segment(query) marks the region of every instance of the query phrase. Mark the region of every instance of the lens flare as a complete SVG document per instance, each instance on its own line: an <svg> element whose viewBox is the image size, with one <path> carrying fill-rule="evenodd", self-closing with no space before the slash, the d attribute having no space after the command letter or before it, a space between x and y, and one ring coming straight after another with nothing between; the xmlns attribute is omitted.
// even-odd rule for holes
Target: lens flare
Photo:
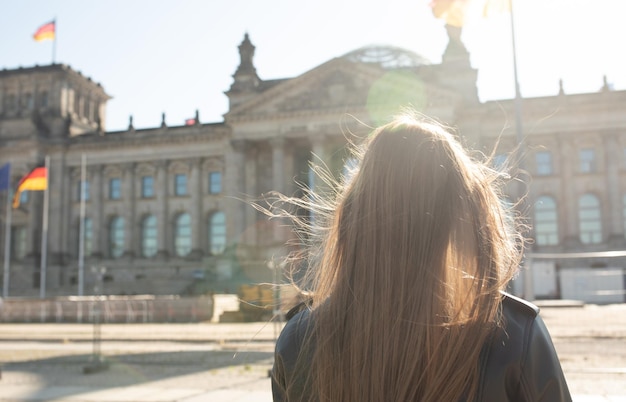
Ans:
<svg viewBox="0 0 626 402"><path fill-rule="evenodd" d="M403 108L410 108L417 111L423 111L428 103L426 90L423 81L414 73L410 71L392 71L386 73L373 84L370 89L367 100L367 109L371 119L377 125L382 125L389 122L396 115L400 113Z"/></svg>

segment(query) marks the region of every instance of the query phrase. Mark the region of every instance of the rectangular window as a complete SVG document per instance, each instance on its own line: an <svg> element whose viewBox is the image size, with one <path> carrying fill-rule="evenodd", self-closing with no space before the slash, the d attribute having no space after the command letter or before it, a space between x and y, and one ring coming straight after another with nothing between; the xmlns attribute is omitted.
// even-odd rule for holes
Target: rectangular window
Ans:
<svg viewBox="0 0 626 402"><path fill-rule="evenodd" d="M505 165L507 161L507 155L505 154L497 154L493 156L493 161L492 163L494 168L499 170L504 168Z"/></svg>
<svg viewBox="0 0 626 402"><path fill-rule="evenodd" d="M27 93L24 95L23 102L24 103L23 108L27 110L32 110L34 107L34 99L31 93Z"/></svg>
<svg viewBox="0 0 626 402"><path fill-rule="evenodd" d="M536 175L543 176L552 175L553 173L551 151L540 151L535 154L536 170Z"/></svg>
<svg viewBox="0 0 626 402"><path fill-rule="evenodd" d="M596 171L595 150L590 148L585 149L581 149L579 153L580 169L580 173L592 173Z"/></svg>
<svg viewBox="0 0 626 402"><path fill-rule="evenodd" d="M91 120L90 111L90 101L87 99L85 99L83 103L83 116L88 119Z"/></svg>
<svg viewBox="0 0 626 402"><path fill-rule="evenodd" d="M150 198L154 197L154 180L153 176L144 176L142 177L141 186L141 194L142 198Z"/></svg>
<svg viewBox="0 0 626 402"><path fill-rule="evenodd" d="M46 108L48 105L48 92L46 91L44 91L40 93L39 98L39 106L42 108Z"/></svg>
<svg viewBox="0 0 626 402"><path fill-rule="evenodd" d="M209 194L217 194L221 193L222 189L222 177L221 172L220 172L214 171L216 172L210 172L209 177Z"/></svg>
<svg viewBox="0 0 626 402"><path fill-rule="evenodd" d="M93 224L91 218L85 218L84 221L84 256L91 256L93 248Z"/></svg>
<svg viewBox="0 0 626 402"><path fill-rule="evenodd" d="M185 174L176 174L175 177L175 194L176 196L180 196L187 195L187 175Z"/></svg>
<svg viewBox="0 0 626 402"><path fill-rule="evenodd" d="M75 90L74 95L74 101L73 108L76 115L78 115L80 110L80 106L79 108L80 102L80 95Z"/></svg>
<svg viewBox="0 0 626 402"><path fill-rule="evenodd" d="M17 109L16 107L17 99L15 95L13 94L9 94L6 99L5 107L6 109L9 113L13 112Z"/></svg>
<svg viewBox="0 0 626 402"><path fill-rule="evenodd" d="M121 198L121 179L119 178L111 178L109 182L109 199L113 200L117 200Z"/></svg>
<svg viewBox="0 0 626 402"><path fill-rule="evenodd" d="M81 189L83 189L84 193L84 197L85 201L89 201L90 197L90 185L89 181L86 180L84 183L84 188L81 184L81 183L80 179L77 183L77 185L76 190L77 188L76 195L77 201L81 201Z"/></svg>
<svg viewBox="0 0 626 402"><path fill-rule="evenodd" d="M26 226L15 226L10 230L12 230L11 239L12 252L11 257L16 260L22 260L26 255Z"/></svg>

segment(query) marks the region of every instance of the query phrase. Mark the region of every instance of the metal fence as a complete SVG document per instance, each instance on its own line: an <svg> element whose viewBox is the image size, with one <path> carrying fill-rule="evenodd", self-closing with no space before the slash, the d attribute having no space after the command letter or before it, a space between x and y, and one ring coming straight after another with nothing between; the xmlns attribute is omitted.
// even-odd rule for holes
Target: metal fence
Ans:
<svg viewBox="0 0 626 402"><path fill-rule="evenodd" d="M213 316L214 304L212 297L205 297L185 298L174 296L90 296L86 297L71 297L39 300L35 299L12 299L4 300L0 306L0 322L45 322L68 323L153 323L176 322L198 322L211 320Z"/></svg>

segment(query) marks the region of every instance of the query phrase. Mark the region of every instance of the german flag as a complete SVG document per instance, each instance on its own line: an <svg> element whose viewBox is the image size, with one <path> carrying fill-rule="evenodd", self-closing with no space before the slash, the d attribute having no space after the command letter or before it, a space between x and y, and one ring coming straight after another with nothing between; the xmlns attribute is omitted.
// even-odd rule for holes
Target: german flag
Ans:
<svg viewBox="0 0 626 402"><path fill-rule="evenodd" d="M472 13L472 11L477 11L482 9L482 17L488 17L496 14L510 12L511 8L510 0L432 0L430 4L433 13L436 18L444 20L446 24L458 27L463 27L473 14L478 17L479 13Z"/></svg>
<svg viewBox="0 0 626 402"><path fill-rule="evenodd" d="M46 167L37 167L30 172L21 179L18 185L13 201L13 208L18 208L20 204L20 198L21 192L30 190L31 191L37 191L46 190L48 182L47 177L47 171Z"/></svg>
<svg viewBox="0 0 626 402"><path fill-rule="evenodd" d="M47 23L39 27L33 36L34 40L39 42L45 40L55 40L55 20Z"/></svg>

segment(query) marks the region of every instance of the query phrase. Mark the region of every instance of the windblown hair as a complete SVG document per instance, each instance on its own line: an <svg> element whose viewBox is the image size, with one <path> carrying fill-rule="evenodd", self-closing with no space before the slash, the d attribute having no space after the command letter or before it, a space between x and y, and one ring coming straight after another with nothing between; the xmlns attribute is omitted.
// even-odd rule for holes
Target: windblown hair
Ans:
<svg viewBox="0 0 626 402"><path fill-rule="evenodd" d="M516 272L520 257L519 240L498 194L500 175L468 154L452 134L438 124L410 115L404 115L376 130L353 150L359 163L351 178L345 181L332 202L332 208L319 208L315 212L317 231L324 236L316 257L309 260L309 272L314 275L311 285L311 328L305 342L311 361L301 361L293 377L306 378L309 394L301 399L315 401L445 401L472 400L478 391L480 351L498 322L501 292Z"/></svg>

